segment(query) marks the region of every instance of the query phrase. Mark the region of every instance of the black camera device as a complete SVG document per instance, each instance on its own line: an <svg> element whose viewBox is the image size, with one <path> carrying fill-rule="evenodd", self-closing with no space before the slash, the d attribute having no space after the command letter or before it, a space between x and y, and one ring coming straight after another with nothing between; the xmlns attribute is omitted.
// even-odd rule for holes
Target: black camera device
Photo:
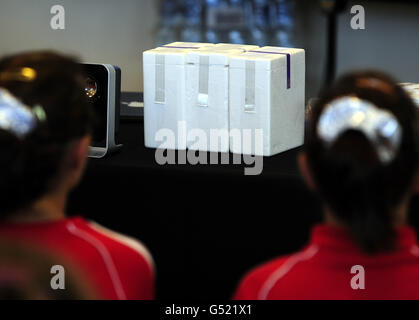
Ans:
<svg viewBox="0 0 419 320"><path fill-rule="evenodd" d="M82 64L85 76L85 93L94 110L96 117L96 121L93 134L91 146L89 148L88 156L92 158L102 158L109 153L114 152L120 149L123 146L116 144L116 137L119 127L120 106L121 84L121 71L119 67L107 64Z"/></svg>

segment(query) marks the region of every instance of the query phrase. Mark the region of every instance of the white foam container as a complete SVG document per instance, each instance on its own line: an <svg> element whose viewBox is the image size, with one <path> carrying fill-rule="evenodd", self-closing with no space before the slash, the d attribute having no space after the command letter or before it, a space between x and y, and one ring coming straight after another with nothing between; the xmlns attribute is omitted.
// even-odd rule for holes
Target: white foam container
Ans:
<svg viewBox="0 0 419 320"><path fill-rule="evenodd" d="M230 71L229 75L230 89L230 103L229 122L230 130L243 132L244 128L251 132L250 139L240 141L233 137L230 138L230 149L233 153L263 156L271 156L302 145L304 141L305 59L305 51L301 49L274 47L264 47L259 49L232 56L230 60ZM262 130L261 144L256 144L257 130Z"/></svg>
<svg viewBox="0 0 419 320"><path fill-rule="evenodd" d="M194 150L217 152L229 152L229 70L230 56L244 52L244 49L225 49L215 47L213 48L204 48L188 52L187 56L186 79L186 114L188 135L187 140L187 148Z"/></svg>
<svg viewBox="0 0 419 320"><path fill-rule="evenodd" d="M188 42L174 42L165 45L161 47L164 48L172 48L191 49L195 49L210 46L210 47L215 45L214 44L206 43Z"/></svg>
<svg viewBox="0 0 419 320"><path fill-rule="evenodd" d="M226 50L239 49L246 51L256 50L260 47L259 46L253 45L235 44L221 43L215 45L215 48L218 49Z"/></svg>
<svg viewBox="0 0 419 320"><path fill-rule="evenodd" d="M145 146L151 148L177 149L182 150L186 150L186 127L185 104L186 94L185 90L186 76L185 65L186 67L186 54L190 51L197 50L203 46L207 47L213 45L205 43L179 42L174 42L164 46L143 52L144 95L144 128ZM164 136L173 137L165 139Z"/></svg>

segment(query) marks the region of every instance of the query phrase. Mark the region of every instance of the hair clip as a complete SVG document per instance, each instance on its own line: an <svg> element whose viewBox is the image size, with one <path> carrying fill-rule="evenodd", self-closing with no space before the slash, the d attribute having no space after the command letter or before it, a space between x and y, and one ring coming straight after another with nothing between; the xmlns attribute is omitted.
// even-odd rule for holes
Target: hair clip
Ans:
<svg viewBox="0 0 419 320"><path fill-rule="evenodd" d="M46 121L46 115L44 109L39 105L37 105L32 109L25 105L6 90L0 88L0 129L11 133L20 139L24 138L35 129L38 123Z"/></svg>
<svg viewBox="0 0 419 320"><path fill-rule="evenodd" d="M406 91L413 100L418 108L419 108L419 84L417 83L400 83L400 84L405 91Z"/></svg>
<svg viewBox="0 0 419 320"><path fill-rule="evenodd" d="M320 138L329 146L333 144L341 134L348 130L356 130L362 132L372 143L375 147L380 160L384 164L391 162L395 157L398 151L401 141L402 133L402 129L397 119L391 112L377 107L371 103L353 96L345 96L334 100L327 105L320 117L317 128L317 132Z"/></svg>
<svg viewBox="0 0 419 320"><path fill-rule="evenodd" d="M0 81L13 81L30 82L35 80L37 76L37 73L35 69L27 67L23 67L25 68L17 68L19 69L5 71L0 73Z"/></svg>

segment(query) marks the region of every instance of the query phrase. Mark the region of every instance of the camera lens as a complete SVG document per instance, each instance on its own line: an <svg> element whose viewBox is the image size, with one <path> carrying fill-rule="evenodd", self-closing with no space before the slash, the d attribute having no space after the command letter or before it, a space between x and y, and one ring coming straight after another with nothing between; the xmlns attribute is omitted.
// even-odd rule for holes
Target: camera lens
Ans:
<svg viewBox="0 0 419 320"><path fill-rule="evenodd" d="M92 98L97 94L97 90L98 88L97 84L95 80L89 77L89 78L86 79L85 88L85 92L88 98Z"/></svg>

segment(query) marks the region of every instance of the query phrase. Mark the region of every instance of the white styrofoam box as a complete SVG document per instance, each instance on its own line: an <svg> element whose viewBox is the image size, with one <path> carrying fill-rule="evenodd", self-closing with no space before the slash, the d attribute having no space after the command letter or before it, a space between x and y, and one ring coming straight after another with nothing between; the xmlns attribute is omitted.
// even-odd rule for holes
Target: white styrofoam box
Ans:
<svg viewBox="0 0 419 320"><path fill-rule="evenodd" d="M260 47L259 46L253 45L232 44L225 43L218 43L220 44L216 44L215 47L218 48L226 50L233 49L241 49L245 51L256 50Z"/></svg>
<svg viewBox="0 0 419 320"><path fill-rule="evenodd" d="M251 130L251 141L247 140L241 143L232 135L230 139L230 150L234 153L264 156L270 156L293 148L302 145L304 141L305 57L305 51L301 49L274 47L265 47L231 57L230 64L230 130L240 129L243 133L243 129ZM255 147L256 138L260 136L256 129L263 130L262 146Z"/></svg>
<svg viewBox="0 0 419 320"><path fill-rule="evenodd" d="M155 135L161 130L167 129L172 131L175 136L175 141L165 141L164 148L182 150L186 149L186 133L185 100L186 95L185 88L185 83L186 75L185 71L186 57L187 52L203 47L214 46L206 43L178 42L174 42L161 47L146 51L143 54L144 92L144 125L145 147L156 148L161 147L163 142Z"/></svg>
<svg viewBox="0 0 419 320"><path fill-rule="evenodd" d="M162 146L164 138L156 136L159 133L163 133L161 130L167 129L174 133L174 141L169 140L165 141L164 149L178 149L182 150L186 149L185 107L185 72L186 54L190 49L177 48L183 44L177 42L177 46L169 47L161 47L143 52L144 94L144 134L146 147L155 148Z"/></svg>
<svg viewBox="0 0 419 320"><path fill-rule="evenodd" d="M187 143L188 148L194 150L217 152L229 152L229 67L230 55L243 53L243 49L229 49L205 47L201 49L188 52L187 56L186 79L186 110L187 128L189 136ZM192 137L198 133L193 129L199 129L201 133L204 132L204 136Z"/></svg>
<svg viewBox="0 0 419 320"><path fill-rule="evenodd" d="M214 46L214 44L208 43L187 42L186 42L175 42L167 44L161 47L166 48L171 48L190 49L194 49L201 48L205 46Z"/></svg>

